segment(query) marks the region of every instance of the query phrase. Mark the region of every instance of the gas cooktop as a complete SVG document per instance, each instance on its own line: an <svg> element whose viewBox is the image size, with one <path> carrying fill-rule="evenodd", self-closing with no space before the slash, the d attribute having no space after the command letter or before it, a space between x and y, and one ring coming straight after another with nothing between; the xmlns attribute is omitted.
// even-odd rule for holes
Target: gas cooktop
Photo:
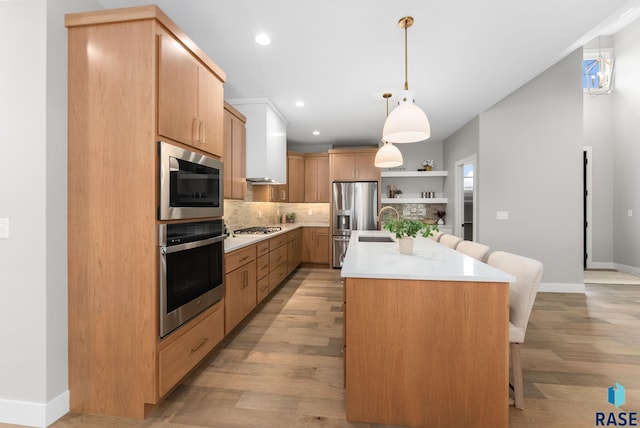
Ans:
<svg viewBox="0 0 640 428"><path fill-rule="evenodd" d="M249 228L238 229L233 232L235 234L267 234L279 231L281 230L281 227L247 227Z"/></svg>

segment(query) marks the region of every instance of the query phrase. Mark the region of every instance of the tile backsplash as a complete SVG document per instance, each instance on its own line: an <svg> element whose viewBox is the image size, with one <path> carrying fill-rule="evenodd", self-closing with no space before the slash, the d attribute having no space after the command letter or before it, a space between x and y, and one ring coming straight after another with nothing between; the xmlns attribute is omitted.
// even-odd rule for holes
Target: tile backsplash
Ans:
<svg viewBox="0 0 640 428"><path fill-rule="evenodd" d="M330 216L329 207L329 203L287 203L265 202L250 202L234 200L224 200L224 215L225 223L230 231L241 228L253 226L267 226L281 223L281 214L296 213L296 223L329 224Z"/></svg>

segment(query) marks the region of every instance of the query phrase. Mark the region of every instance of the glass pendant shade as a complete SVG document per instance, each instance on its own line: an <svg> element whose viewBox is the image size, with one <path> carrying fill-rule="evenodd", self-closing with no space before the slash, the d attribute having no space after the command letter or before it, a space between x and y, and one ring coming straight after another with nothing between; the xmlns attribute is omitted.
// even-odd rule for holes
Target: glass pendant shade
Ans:
<svg viewBox="0 0 640 428"><path fill-rule="evenodd" d="M401 98L402 100L399 104L388 116L385 122L383 130L383 139L391 143L412 143L422 141L428 139L431 133L429 120L424 112L418 106L414 104L414 97L411 91L405 91Z"/></svg>
<svg viewBox="0 0 640 428"><path fill-rule="evenodd" d="M388 168L395 167L399 166L403 164L403 160L402 155L399 149L389 142L385 142L382 147L380 147L375 157L374 163L375 167L382 168Z"/></svg>

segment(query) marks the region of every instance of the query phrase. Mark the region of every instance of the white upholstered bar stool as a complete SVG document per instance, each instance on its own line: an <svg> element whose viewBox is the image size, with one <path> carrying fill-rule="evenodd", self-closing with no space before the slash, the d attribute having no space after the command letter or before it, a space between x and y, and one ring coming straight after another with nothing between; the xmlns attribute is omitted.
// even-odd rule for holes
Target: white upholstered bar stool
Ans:
<svg viewBox="0 0 640 428"><path fill-rule="evenodd" d="M490 254L487 260L487 264L514 276L517 280L509 285L509 334L512 377L512 386L514 393L514 404L517 409L524 409L524 396L520 347L524 340L527 326L543 271L543 264L536 260L506 252L498 251Z"/></svg>
<svg viewBox="0 0 640 428"><path fill-rule="evenodd" d="M443 234L440 238L439 243L455 250L457 246L463 239L454 235L447 234Z"/></svg>
<svg viewBox="0 0 640 428"><path fill-rule="evenodd" d="M443 232L437 231L432 231L432 235L429 238L437 242L438 242L443 234Z"/></svg>
<svg viewBox="0 0 640 428"><path fill-rule="evenodd" d="M463 240L457 245L456 250L462 253L472 257L480 261L485 262L490 250L490 247L473 241Z"/></svg>

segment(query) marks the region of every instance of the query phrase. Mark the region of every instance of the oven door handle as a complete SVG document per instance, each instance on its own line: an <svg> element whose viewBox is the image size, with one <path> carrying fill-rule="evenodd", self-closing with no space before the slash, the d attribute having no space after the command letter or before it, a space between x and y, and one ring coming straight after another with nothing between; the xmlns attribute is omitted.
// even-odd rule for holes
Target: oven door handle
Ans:
<svg viewBox="0 0 640 428"><path fill-rule="evenodd" d="M227 237L223 235L224 236L220 236L197 241L181 244L169 246L162 246L161 251L162 255L187 250L204 246L223 241Z"/></svg>

